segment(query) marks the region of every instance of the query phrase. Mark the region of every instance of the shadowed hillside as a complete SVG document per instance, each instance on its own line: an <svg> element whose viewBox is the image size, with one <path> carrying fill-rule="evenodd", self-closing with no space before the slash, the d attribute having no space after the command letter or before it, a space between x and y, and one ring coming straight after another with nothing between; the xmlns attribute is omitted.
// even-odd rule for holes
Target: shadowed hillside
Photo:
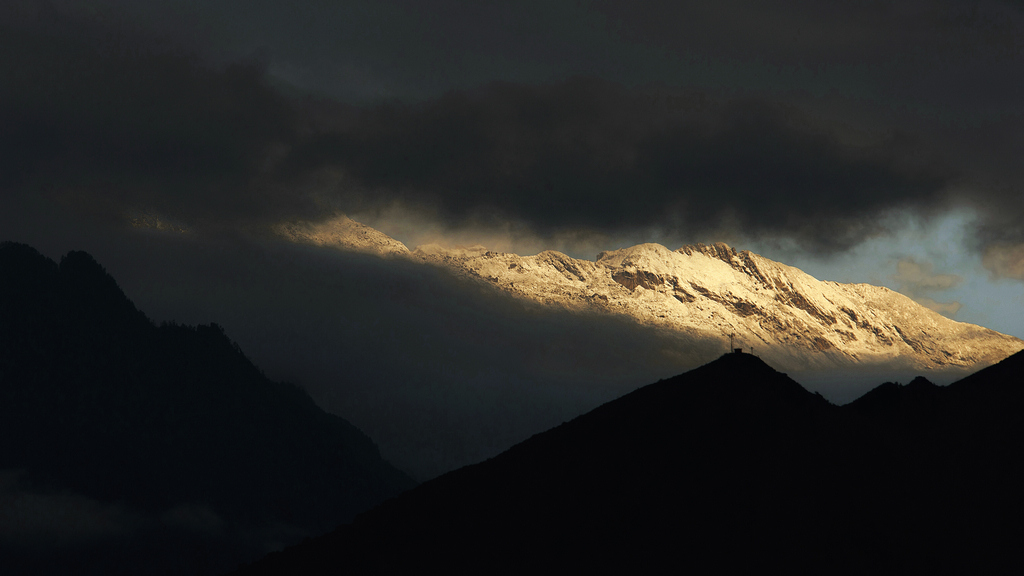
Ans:
<svg viewBox="0 0 1024 576"><path fill-rule="evenodd" d="M298 386L268 381L216 324L207 326L153 325L120 290L114 280L85 252L70 252L57 264L25 245L0 243L0 545L5 573L138 573L139 566L148 565L147 573L186 574L218 573L308 535L321 533L413 485L413 481L382 460L372 440L343 419L324 412Z"/></svg>
<svg viewBox="0 0 1024 576"><path fill-rule="evenodd" d="M849 406L836 407L750 355L729 354L696 370L643 388L518 445L491 460L446 474L358 517L355 523L266 558L235 574L408 573L426 571L490 573L583 573L588 570L649 573L667 566L724 572L784 566L789 570L847 574L940 571L988 571L1014 563L1021 530L1009 522L1024 511L1019 491L1022 394L1018 382L1024 355L1019 354L945 389L920 380L905 386L886 384Z"/></svg>

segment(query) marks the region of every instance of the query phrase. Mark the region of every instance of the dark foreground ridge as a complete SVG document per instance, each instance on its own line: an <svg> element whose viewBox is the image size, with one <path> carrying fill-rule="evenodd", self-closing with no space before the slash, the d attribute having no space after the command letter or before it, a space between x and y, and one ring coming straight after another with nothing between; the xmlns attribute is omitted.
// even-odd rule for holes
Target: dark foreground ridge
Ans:
<svg viewBox="0 0 1024 576"><path fill-rule="evenodd" d="M71 251L57 264L26 245L0 243L0 574L220 574L277 547L330 529L415 484L383 460L371 440L342 418L323 412L299 387L267 380L218 326L152 325L89 254Z"/></svg>
<svg viewBox="0 0 1024 576"><path fill-rule="evenodd" d="M495 458L443 475L359 516L353 524L270 556L235 573L239 576L274 574L518 573L651 573L665 569L727 572L779 568L817 573L988 572L1018 565L1022 502L1020 446L1024 435L1020 378L1024 352L943 389L921 379L904 386L885 384L851 405L836 407L750 355L730 354L688 373L643 388L518 445Z"/></svg>

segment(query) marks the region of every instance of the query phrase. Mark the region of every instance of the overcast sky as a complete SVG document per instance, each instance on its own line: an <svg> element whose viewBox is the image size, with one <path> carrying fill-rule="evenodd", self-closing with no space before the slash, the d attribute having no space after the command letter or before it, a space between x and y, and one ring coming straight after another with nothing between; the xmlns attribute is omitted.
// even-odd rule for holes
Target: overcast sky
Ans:
<svg viewBox="0 0 1024 576"><path fill-rule="evenodd" d="M6 0L0 9L0 237L30 243L55 259L70 249L88 249L155 311L209 322L194 310L227 314L227 304L189 307L188 289L173 293L166 279L194 276L193 255L243 259L264 249L268 225L294 219L318 220L342 211L409 244L440 239L529 254L550 247L582 257L648 240L668 244L723 241L801 268L821 279L889 285L950 316L1024 338L1024 73L1024 6L1008 1L709 2L539 1L521 2L262 0L43 1ZM153 246L169 242L178 260L157 262ZM196 301L211 294L194 287Z"/></svg>

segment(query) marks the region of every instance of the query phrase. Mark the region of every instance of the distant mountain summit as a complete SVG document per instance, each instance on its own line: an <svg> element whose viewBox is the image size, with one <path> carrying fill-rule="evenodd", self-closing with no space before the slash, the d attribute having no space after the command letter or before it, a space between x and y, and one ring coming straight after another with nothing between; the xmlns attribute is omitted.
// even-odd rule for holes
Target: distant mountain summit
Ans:
<svg viewBox="0 0 1024 576"><path fill-rule="evenodd" d="M690 372L642 388L528 440L487 461L438 477L361 516L351 525L272 555L235 573L239 576L281 574L402 574L420 572L509 574L536 573L650 573L666 569L753 573L780 566L805 574L1014 572L1022 564L1015 544L1024 533L1018 524L1024 505L1018 481L1024 468L1018 453L1024 434L1019 374L1024 352L947 388L921 381L885 385L851 405L836 407L749 354L730 354Z"/></svg>
<svg viewBox="0 0 1024 576"><path fill-rule="evenodd" d="M951 320L890 289L866 284L845 284L818 280L796 268L723 244L683 246L674 252L659 244L648 243L598 254L594 261L577 259L549 249L531 257L490 251L484 247L448 248L432 243L409 252L403 244L369 227L345 218L317 225L302 223L279 228L279 233L295 241L420 260L490 284L515 295L562 308L627 315L640 322L669 329L694 342L718 342L723 350L731 340L787 371L828 370L855 366L885 365L906 370L944 370L965 371L986 366L1024 348L1023 340L981 327Z"/></svg>
<svg viewBox="0 0 1024 576"><path fill-rule="evenodd" d="M374 442L344 419L324 412L297 386L267 380L217 324L195 327L167 324L157 327L126 297L112 277L86 252L70 252L57 264L24 244L0 243L0 559L3 574L218 574L276 547L327 530L416 483L381 459Z"/></svg>

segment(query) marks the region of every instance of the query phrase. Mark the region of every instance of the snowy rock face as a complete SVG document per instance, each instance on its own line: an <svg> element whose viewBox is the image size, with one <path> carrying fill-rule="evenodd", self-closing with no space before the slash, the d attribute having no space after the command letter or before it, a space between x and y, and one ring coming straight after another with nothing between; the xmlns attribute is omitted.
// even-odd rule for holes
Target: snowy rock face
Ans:
<svg viewBox="0 0 1024 576"><path fill-rule="evenodd" d="M408 258L439 266L493 285L520 297L571 310L628 315L643 324L666 328L693 343L719 342L715 349L726 350L730 344L753 352L780 370L797 372L874 365L895 365L914 370L976 370L996 362L1024 348L1024 341L975 325L953 321L887 288L864 284L844 284L817 280L802 271L746 251L738 252L725 244L685 246L675 251L650 243L598 254L595 261L576 259L555 251L545 251L531 257L490 251L482 246L447 248L432 243L410 252L404 244L374 229L343 216L327 222L278 225L276 232L290 240L392 257Z"/></svg>
<svg viewBox="0 0 1024 576"><path fill-rule="evenodd" d="M580 260L552 250L528 257L487 251L481 247L448 250L437 246L419 247L411 256L474 276L520 296L569 309L604 311L629 315L640 321L684 332L696 339L719 340L724 350L731 336L735 346L750 350L783 370L829 369L839 366L898 363L908 368L931 370L984 367L1024 348L1024 341L978 326L950 320L887 288L863 284L844 284L820 281L797 269L721 243L710 246L700 244L671 251L659 244L645 244L599 254L595 261Z"/></svg>

